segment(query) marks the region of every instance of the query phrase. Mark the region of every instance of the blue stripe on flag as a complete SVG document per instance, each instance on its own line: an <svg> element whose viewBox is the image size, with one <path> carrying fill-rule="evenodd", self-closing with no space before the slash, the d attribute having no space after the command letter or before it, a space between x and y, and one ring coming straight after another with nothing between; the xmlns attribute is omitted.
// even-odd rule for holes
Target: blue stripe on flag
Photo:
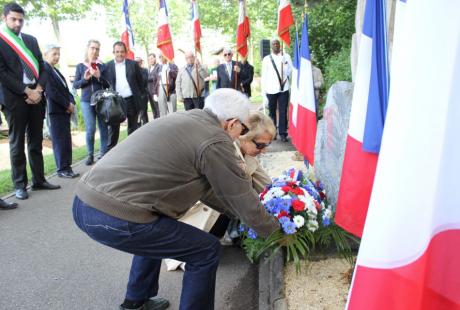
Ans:
<svg viewBox="0 0 460 310"><path fill-rule="evenodd" d="M386 114L388 104L389 92L389 72L387 50L387 40L386 25L385 6L384 1L378 0L368 0L366 3L366 12L365 21L363 27L363 33L368 32L367 35L372 38L372 59L368 101L363 142L363 150L368 152L379 153Z"/></svg>
<svg viewBox="0 0 460 310"><path fill-rule="evenodd" d="M166 0L160 0L160 4L159 7L160 9L163 8L165 9L165 13L167 17L168 15L168 11L166 3Z"/></svg>
<svg viewBox="0 0 460 310"><path fill-rule="evenodd" d="M300 52L301 58L304 58L310 61L311 61L310 56L309 48L308 31L308 17L306 13L305 16L304 21L302 27L302 32L300 48Z"/></svg>
<svg viewBox="0 0 460 310"><path fill-rule="evenodd" d="M295 40L293 58L293 66L299 73L300 67L300 62L299 51L298 36L298 32L296 29L295 36ZM298 88L299 85L299 79L300 75L298 73L297 75L297 79L296 84Z"/></svg>

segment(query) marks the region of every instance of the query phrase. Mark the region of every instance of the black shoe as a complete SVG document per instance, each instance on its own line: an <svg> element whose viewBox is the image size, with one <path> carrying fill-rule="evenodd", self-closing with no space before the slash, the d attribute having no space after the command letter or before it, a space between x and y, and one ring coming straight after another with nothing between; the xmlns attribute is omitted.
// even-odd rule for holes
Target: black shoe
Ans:
<svg viewBox="0 0 460 310"><path fill-rule="evenodd" d="M28 199L28 194L26 190L24 189L16 189L15 194L16 198L22 200Z"/></svg>
<svg viewBox="0 0 460 310"><path fill-rule="evenodd" d="M75 178L79 176L80 175L79 173L75 173L72 171L62 171L64 172L59 172L57 173L58 177L63 178Z"/></svg>
<svg viewBox="0 0 460 310"><path fill-rule="evenodd" d="M119 306L119 310L129 310L127 309L134 310L163 310L168 308L170 303L167 299L159 297L153 297L145 302L145 303L139 306L136 306L132 307L131 304L133 303L126 300L123 304Z"/></svg>
<svg viewBox="0 0 460 310"><path fill-rule="evenodd" d="M94 159L92 155L90 157L89 155L85 163L87 166L93 165L92 164L94 163Z"/></svg>
<svg viewBox="0 0 460 310"><path fill-rule="evenodd" d="M281 138L282 143L283 142L288 142L289 141L287 137L283 136Z"/></svg>
<svg viewBox="0 0 460 310"><path fill-rule="evenodd" d="M9 203L1 199L0 200L0 210L9 210L17 208L17 203Z"/></svg>
<svg viewBox="0 0 460 310"><path fill-rule="evenodd" d="M50 183L46 181L42 182L44 183L38 184L33 184L31 188L32 188L33 191L38 190L54 190L59 189L62 187L59 185L55 185Z"/></svg>

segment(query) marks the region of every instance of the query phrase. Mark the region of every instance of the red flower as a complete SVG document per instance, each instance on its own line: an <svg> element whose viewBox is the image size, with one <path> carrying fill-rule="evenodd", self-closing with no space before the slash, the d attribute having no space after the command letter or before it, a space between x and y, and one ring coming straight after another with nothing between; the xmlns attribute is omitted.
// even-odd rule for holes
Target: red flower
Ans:
<svg viewBox="0 0 460 310"><path fill-rule="evenodd" d="M304 211L305 207L305 203L299 200L294 200L292 201L292 205L293 209L297 212L301 212Z"/></svg>
<svg viewBox="0 0 460 310"><path fill-rule="evenodd" d="M288 193L291 189L291 187L287 186L282 186L281 189L286 193Z"/></svg>
<svg viewBox="0 0 460 310"><path fill-rule="evenodd" d="M295 183L297 182L289 181L287 182L287 186L294 187L298 184Z"/></svg>
<svg viewBox="0 0 460 310"><path fill-rule="evenodd" d="M298 187L294 188L291 189L291 193L292 193L298 196L303 195L304 195L304 193L302 189Z"/></svg>
<svg viewBox="0 0 460 310"><path fill-rule="evenodd" d="M283 210L283 211L280 212L277 217L279 218L277 219L283 218L281 217L286 217L290 218L289 214L287 212Z"/></svg>
<svg viewBox="0 0 460 310"><path fill-rule="evenodd" d="M321 210L321 205L315 200L313 200L316 208L318 212L319 211Z"/></svg>

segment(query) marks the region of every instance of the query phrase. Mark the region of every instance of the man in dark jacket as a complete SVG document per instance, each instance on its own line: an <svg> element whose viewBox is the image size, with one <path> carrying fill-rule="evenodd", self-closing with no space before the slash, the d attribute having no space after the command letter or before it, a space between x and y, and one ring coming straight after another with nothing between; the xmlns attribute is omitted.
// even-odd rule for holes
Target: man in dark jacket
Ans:
<svg viewBox="0 0 460 310"><path fill-rule="evenodd" d="M229 48L224 48L223 53L224 58L224 62L220 64L217 68L217 83L216 88L232 88L241 91L241 81L246 79L245 73L241 71L241 64L238 62L232 60L233 54L232 50Z"/></svg>
<svg viewBox="0 0 460 310"><path fill-rule="evenodd" d="M52 140L53 151L56 163L57 171L57 175L62 178L74 178L80 175L73 172L71 165L72 163L72 146L70 120L71 114L75 112L75 100L68 87L66 80L59 70L54 66L58 64L60 57L60 47L56 45L50 44L45 47L44 56L45 54L45 69L48 74L48 79L45 86L45 93L48 105L48 112L50 123L50 132Z"/></svg>
<svg viewBox="0 0 460 310"><path fill-rule="evenodd" d="M144 125L149 122L148 115L148 99L149 101L148 94L148 69L144 68L143 65L143 61L141 57L136 57L135 60L139 66L142 74L143 79L143 83L141 91L142 93L140 103L141 101L139 120L140 118L139 126Z"/></svg>
<svg viewBox="0 0 460 310"><path fill-rule="evenodd" d="M245 79L241 78L240 80L241 88L243 93L244 93L249 97L247 98L251 97L251 84L253 80L254 72L254 67L250 64L248 63L247 59L242 59L241 64L241 76Z"/></svg>
<svg viewBox="0 0 460 310"><path fill-rule="evenodd" d="M156 54L152 53L148 55L148 62L149 66L148 73L148 92L150 105L152 110L154 119L158 118L160 114L159 113L158 101L154 98L156 94L155 85L156 79L155 74L157 74L157 69L159 65L156 60Z"/></svg>
<svg viewBox="0 0 460 310"><path fill-rule="evenodd" d="M57 189L61 186L51 184L46 181L44 174L44 167L42 150L43 132L43 122L45 114L45 105L43 95L43 88L46 82L47 76L39 47L36 38L21 32L24 21L24 10L17 3L7 3L3 9L3 20L6 26L0 30L0 82L3 86L4 102L4 112L9 128L9 138L12 178L16 190L15 194L18 199L28 199L28 194L26 190L28 180L26 166L26 158L24 152L25 136L27 132L27 138L29 161L32 173L32 190Z"/></svg>
<svg viewBox="0 0 460 310"><path fill-rule="evenodd" d="M113 48L114 60L108 62L105 67L102 73L102 77L110 83L115 89L119 95L123 97L127 113L128 129L128 136L138 128L138 119L140 110L143 85L143 77L139 65L133 60L126 59L126 47L124 43L120 41L114 43ZM120 124L109 125L109 137L108 150L112 149L118 142L120 126Z"/></svg>

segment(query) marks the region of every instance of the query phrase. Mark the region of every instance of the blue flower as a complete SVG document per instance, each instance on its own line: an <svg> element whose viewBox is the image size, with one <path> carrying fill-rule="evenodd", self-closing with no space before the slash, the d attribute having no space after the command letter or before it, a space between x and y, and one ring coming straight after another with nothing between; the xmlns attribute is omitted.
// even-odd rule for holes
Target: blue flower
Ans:
<svg viewBox="0 0 460 310"><path fill-rule="evenodd" d="M251 239L255 239L257 238L257 234L253 229L249 228L248 231L248 237Z"/></svg>
<svg viewBox="0 0 460 310"><path fill-rule="evenodd" d="M287 221L282 224L282 227L285 233L289 235L290 234L294 234L296 231L296 227L294 223L290 221Z"/></svg>
<svg viewBox="0 0 460 310"><path fill-rule="evenodd" d="M331 224L330 219L331 218L325 217L324 216L322 223L324 227L326 227L330 225Z"/></svg>
<svg viewBox="0 0 460 310"><path fill-rule="evenodd" d="M238 231L241 232L245 232L246 230L246 226L245 225L241 223L239 226Z"/></svg>
<svg viewBox="0 0 460 310"><path fill-rule="evenodd" d="M290 219L288 217L284 216L282 217L278 219L280 220L278 220L281 225L283 226L285 223L290 221Z"/></svg>

